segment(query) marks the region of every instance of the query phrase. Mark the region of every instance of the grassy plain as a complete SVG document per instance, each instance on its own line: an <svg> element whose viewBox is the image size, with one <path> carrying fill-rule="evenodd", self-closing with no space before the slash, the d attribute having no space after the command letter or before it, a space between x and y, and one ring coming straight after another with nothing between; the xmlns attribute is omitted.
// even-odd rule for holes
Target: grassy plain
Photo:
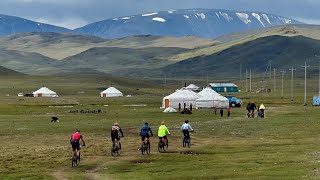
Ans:
<svg viewBox="0 0 320 180"><path fill-rule="evenodd" d="M249 101L254 101L258 104L263 102L267 108L265 119L247 119L245 108L233 108L231 117L222 117L215 115L213 110L194 110L193 115L166 114L160 109L162 97L172 92L182 84L178 81L167 87L151 82L118 78L69 76L65 77L0 77L0 179L157 179L319 179L320 164L319 131L320 127L319 118L320 113L319 108L311 106L311 99L313 94L318 94L317 80L309 80L308 87L308 106L302 106L303 100L303 82L297 80L295 84L294 101L290 100L289 80L285 81L284 97L281 99L281 92L279 88L274 92L267 94L248 93L244 92L244 82L239 83L242 90L237 96L243 98L245 105ZM142 156L138 149L140 143L139 130L144 121L148 121L156 135L158 125L165 119L172 134L169 138L170 144L167 153L158 153L156 149L157 137L151 137L152 154ZM78 167L71 168L71 148L68 141L71 134L76 128L80 128L87 146L82 148L82 161ZM122 154L117 157L111 157L110 153L111 143L109 136L109 129L114 121L119 121L124 131L125 136L122 140L123 148ZM192 145L191 149L183 148L181 143L182 135L178 130L184 119L189 119L196 132L192 134ZM19 92L30 93L44 85L60 94L60 98L29 98L16 96ZM131 93L132 97L110 98L99 98L99 92L108 87L111 83L126 95ZM94 110L101 109L104 113L96 114L69 113L70 110L87 110ZM60 123L50 123L50 116L59 116ZM192 80L198 86L206 83ZM253 83L253 89L258 88L258 83ZM145 106L123 106L141 104Z"/></svg>

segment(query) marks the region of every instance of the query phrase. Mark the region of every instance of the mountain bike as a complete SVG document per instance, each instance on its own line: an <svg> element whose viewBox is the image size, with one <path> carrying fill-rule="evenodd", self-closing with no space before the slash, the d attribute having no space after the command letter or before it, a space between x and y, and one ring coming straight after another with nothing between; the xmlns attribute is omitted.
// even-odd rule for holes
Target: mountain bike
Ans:
<svg viewBox="0 0 320 180"><path fill-rule="evenodd" d="M80 145L79 154L78 156L76 152L76 151L72 153L72 167L78 166L80 163L80 152L81 146L86 146L84 145Z"/></svg>
<svg viewBox="0 0 320 180"><path fill-rule="evenodd" d="M187 136L184 136L183 139L183 147L189 147L190 149L191 143L191 138L189 137L188 139Z"/></svg>
<svg viewBox="0 0 320 180"><path fill-rule="evenodd" d="M191 139L189 134L189 137L188 137L184 135L182 143L183 145L183 147L187 147L190 148L191 144ZM191 131L189 132L193 132L195 131Z"/></svg>
<svg viewBox="0 0 320 180"><path fill-rule="evenodd" d="M115 139L114 143L111 148L111 154L112 156L119 155L120 155L121 147L121 143L117 140L119 139Z"/></svg>
<svg viewBox="0 0 320 180"><path fill-rule="evenodd" d="M150 153L150 149L151 149L149 138L145 137L144 141L142 143L141 148L141 152L143 156L145 153L148 154Z"/></svg>
<svg viewBox="0 0 320 180"><path fill-rule="evenodd" d="M168 150L168 140L166 140L163 136L159 141L158 146L158 151L160 152L164 152L167 148Z"/></svg>

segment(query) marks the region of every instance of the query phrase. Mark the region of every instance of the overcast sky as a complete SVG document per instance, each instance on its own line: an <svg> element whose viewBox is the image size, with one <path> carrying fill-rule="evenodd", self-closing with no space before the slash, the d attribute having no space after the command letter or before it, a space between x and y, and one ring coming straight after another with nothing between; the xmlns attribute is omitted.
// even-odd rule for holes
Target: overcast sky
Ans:
<svg viewBox="0 0 320 180"><path fill-rule="evenodd" d="M110 18L129 15L139 14L147 12L193 8L198 8L219 9L256 11L270 13L290 18L303 22L311 24L320 24L320 0L0 0L0 14L17 16L28 19L45 23L56 25L73 29L94 22Z"/></svg>

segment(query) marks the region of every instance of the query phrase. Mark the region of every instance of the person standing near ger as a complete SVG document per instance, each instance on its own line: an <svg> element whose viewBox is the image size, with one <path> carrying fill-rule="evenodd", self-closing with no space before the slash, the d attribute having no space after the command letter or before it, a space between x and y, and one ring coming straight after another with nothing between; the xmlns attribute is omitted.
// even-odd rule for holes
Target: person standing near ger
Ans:
<svg viewBox="0 0 320 180"><path fill-rule="evenodd" d="M220 114L222 118L223 116L223 109L220 109Z"/></svg>
<svg viewBox="0 0 320 180"><path fill-rule="evenodd" d="M229 118L231 114L231 108L229 106L227 109L227 114Z"/></svg>
<svg viewBox="0 0 320 180"><path fill-rule="evenodd" d="M252 101L250 105L250 113L252 118L254 118L254 112L256 108L256 106L254 102Z"/></svg>
<svg viewBox="0 0 320 180"><path fill-rule="evenodd" d="M247 111L247 115L249 119L250 117L250 112L251 102L249 102L246 107Z"/></svg>

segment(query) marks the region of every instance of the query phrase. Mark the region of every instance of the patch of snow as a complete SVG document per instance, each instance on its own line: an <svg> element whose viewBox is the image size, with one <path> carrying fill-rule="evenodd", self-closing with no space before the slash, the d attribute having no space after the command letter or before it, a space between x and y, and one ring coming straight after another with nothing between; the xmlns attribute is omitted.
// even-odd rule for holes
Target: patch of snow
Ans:
<svg viewBox="0 0 320 180"><path fill-rule="evenodd" d="M266 14L262 14L262 17L271 25L270 19L269 18Z"/></svg>
<svg viewBox="0 0 320 180"><path fill-rule="evenodd" d="M131 18L132 17L124 17L121 19L126 20L127 20Z"/></svg>
<svg viewBox="0 0 320 180"><path fill-rule="evenodd" d="M203 19L207 18L206 17L204 13L197 13L197 16L201 17Z"/></svg>
<svg viewBox="0 0 320 180"><path fill-rule="evenodd" d="M286 24L291 24L291 20L289 19L279 17L280 20Z"/></svg>
<svg viewBox="0 0 320 180"><path fill-rule="evenodd" d="M194 15L198 20L198 17L195 13Z"/></svg>
<svg viewBox="0 0 320 180"><path fill-rule="evenodd" d="M158 14L159 13L154 12L156 13L151 13L141 15L144 17L149 16L150 16Z"/></svg>
<svg viewBox="0 0 320 180"><path fill-rule="evenodd" d="M245 13L236 13L236 14L240 20L244 22L246 24L250 23L252 21L249 19L249 15Z"/></svg>
<svg viewBox="0 0 320 180"><path fill-rule="evenodd" d="M120 20L117 18L112 19L115 21Z"/></svg>
<svg viewBox="0 0 320 180"><path fill-rule="evenodd" d="M215 11L216 16L220 19L220 17L218 13L216 12Z"/></svg>
<svg viewBox="0 0 320 180"><path fill-rule="evenodd" d="M189 19L189 16L185 15L183 16L188 19Z"/></svg>
<svg viewBox="0 0 320 180"><path fill-rule="evenodd" d="M164 22L167 21L165 19L158 17L156 17L151 20L155 21Z"/></svg>
<svg viewBox="0 0 320 180"><path fill-rule="evenodd" d="M252 12L252 16L253 16L261 23L264 28L265 26L264 24L261 20L261 18L259 14L253 13Z"/></svg>
<svg viewBox="0 0 320 180"><path fill-rule="evenodd" d="M37 23L38 26L42 25L38 23Z"/></svg>
<svg viewBox="0 0 320 180"><path fill-rule="evenodd" d="M170 14L175 12L177 10L171 10L167 12L170 13Z"/></svg>
<svg viewBox="0 0 320 180"><path fill-rule="evenodd" d="M231 19L232 20L234 19L226 13L223 13L219 11L220 15L224 17L229 23Z"/></svg>

